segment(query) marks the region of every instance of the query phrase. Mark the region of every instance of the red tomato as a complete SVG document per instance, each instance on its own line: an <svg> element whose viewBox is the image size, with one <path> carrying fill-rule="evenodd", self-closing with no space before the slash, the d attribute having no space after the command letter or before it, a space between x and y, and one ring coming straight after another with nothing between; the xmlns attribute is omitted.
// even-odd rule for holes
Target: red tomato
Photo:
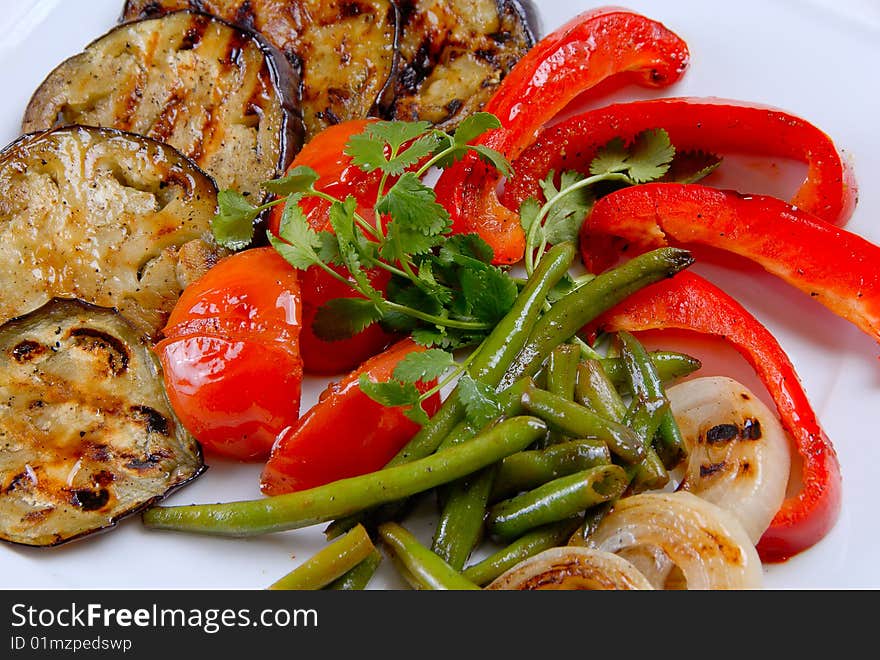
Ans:
<svg viewBox="0 0 880 660"><path fill-rule="evenodd" d="M304 273L302 281L303 329L300 346L305 372L319 374L339 374L352 370L368 358L389 346L397 337L384 331L378 324L373 324L352 338L333 342L321 341L312 330L312 323L318 308L329 300L342 297L360 297L356 292L317 267L312 267ZM378 172L368 174L351 163L351 158L343 153L346 144L351 135L360 133L371 120L353 120L329 127L318 134L303 147L290 167L309 166L321 176L315 187L342 200L351 195L358 201L358 211L365 219L372 220L374 213L373 208L381 176ZM316 198L307 198L300 203L311 226L318 231L329 229L328 213L330 202ZM367 272L376 289L385 290L391 275L383 269L373 269ZM269 230L277 235L283 209L279 204L269 218Z"/></svg>
<svg viewBox="0 0 880 660"><path fill-rule="evenodd" d="M372 358L342 380L329 386L322 394L318 403L307 412L298 423L280 434L262 474L261 489L267 495L281 494L310 488L337 480L381 469L419 429L419 425L407 418L400 407L386 407L367 397L358 386L359 376L364 373L377 383L389 380L396 365L408 354L425 349L409 339L404 339L386 351ZM423 403L428 415L435 414L441 399L435 394ZM420 390L424 392L434 384L419 384Z"/></svg>
<svg viewBox="0 0 880 660"><path fill-rule="evenodd" d="M155 348L162 364L165 383L171 405L183 424L209 452L243 460L263 459L267 456L278 432L298 420L302 377L302 363L299 350L301 307L297 272L271 248L258 248L227 257L186 289L174 309L164 331L165 338Z"/></svg>

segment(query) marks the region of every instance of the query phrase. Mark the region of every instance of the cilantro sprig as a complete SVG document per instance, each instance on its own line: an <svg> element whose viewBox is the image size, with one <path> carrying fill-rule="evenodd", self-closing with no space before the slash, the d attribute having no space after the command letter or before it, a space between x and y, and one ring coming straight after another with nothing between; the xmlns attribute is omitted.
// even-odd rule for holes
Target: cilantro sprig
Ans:
<svg viewBox="0 0 880 660"><path fill-rule="evenodd" d="M402 406L407 417L420 424L427 422L428 416L423 407L424 402L457 379L466 378L463 374L466 370L474 354L462 363L457 364L451 353L438 348L408 354L395 367L391 379L384 382L374 382L365 374L361 374L359 381L360 388L367 396L386 406ZM433 387L420 389L417 384L435 380L439 381Z"/></svg>
<svg viewBox="0 0 880 660"><path fill-rule="evenodd" d="M316 266L352 289L352 297L332 300L317 311L313 329L320 338L331 341L350 337L376 321L392 329L410 332L421 343L450 349L478 343L512 305L518 289L506 271L492 265L492 249L476 235L453 235L449 214L423 179L433 167L447 167L472 151L507 175L511 169L499 152L471 143L485 132L501 126L492 114L477 113L465 119L451 136L425 122L380 121L368 124L362 132L350 138L344 151L365 173L378 173L379 183L371 217L364 217L354 196L341 199L318 189L319 173L303 165L290 170L286 176L265 183L262 187L277 198L258 206L234 191L223 191L218 198L219 210L211 226L218 243L234 250L246 248L255 238L255 223L264 211L282 203L284 207L278 233L267 237L271 245L293 266L303 270ZM311 196L328 202L330 230L317 230L310 225L300 203ZM390 272L391 282L386 292L372 284L376 271Z"/></svg>
<svg viewBox="0 0 880 660"><path fill-rule="evenodd" d="M544 199L543 203L533 196L522 202L520 209L520 221L526 235L525 267L528 275L532 273L549 246L565 241L574 241L584 220L600 195L621 186L628 186L657 181L695 182L710 174L720 163L719 157L699 152L677 152L664 129L650 129L640 133L628 143L619 138L613 139L597 152L589 167L589 176L577 171L564 171L559 174L557 186L556 172L552 171L540 184ZM562 286L572 286L572 281L565 281Z"/></svg>

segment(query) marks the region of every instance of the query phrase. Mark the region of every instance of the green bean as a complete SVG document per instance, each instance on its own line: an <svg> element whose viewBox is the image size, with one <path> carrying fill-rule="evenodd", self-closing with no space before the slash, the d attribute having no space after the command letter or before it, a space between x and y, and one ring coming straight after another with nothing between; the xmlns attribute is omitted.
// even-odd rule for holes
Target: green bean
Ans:
<svg viewBox="0 0 880 660"><path fill-rule="evenodd" d="M508 455L524 449L546 433L546 423L532 417L518 416L504 421L478 435L469 442L411 463L341 480L306 490L254 500L211 505L197 505L151 508L143 514L144 523L151 528L230 536L250 536L303 527L345 516L382 504L402 499L453 481L493 464Z"/></svg>
<svg viewBox="0 0 880 660"><path fill-rule="evenodd" d="M692 264L694 259L688 251L677 248L665 247L637 256L621 266L598 275L595 279L565 295L546 313L537 321L525 345L510 364L501 381L502 389L523 376L534 376L554 347L566 342L593 319L645 286L674 275Z"/></svg>
<svg viewBox="0 0 880 660"><path fill-rule="evenodd" d="M487 523L490 533L501 538L515 538L538 526L571 518L590 507L620 496L628 485L628 478L623 469L615 464L594 468L556 479L535 489L499 503L490 508Z"/></svg>
<svg viewBox="0 0 880 660"><path fill-rule="evenodd" d="M652 441L665 415L669 409L669 404L667 400L662 398L643 400L637 400L627 414L624 423L636 432L642 440L646 455L644 460L633 468L631 488L635 494L645 490L662 488L669 482L669 475L663 463L652 446Z"/></svg>
<svg viewBox="0 0 880 660"><path fill-rule="evenodd" d="M549 356L547 368L547 390L552 393L561 396L570 400L574 400L578 366L580 362L580 348L571 344L562 344L554 349Z"/></svg>
<svg viewBox="0 0 880 660"><path fill-rule="evenodd" d="M433 539L432 550L456 570L461 570L482 536L487 505L494 478L494 465L453 484L449 491Z"/></svg>
<svg viewBox="0 0 880 660"><path fill-rule="evenodd" d="M398 519L404 508L405 502L392 502L376 508L367 516L360 513L334 521L325 531L327 538L334 538L359 522L364 522L372 528L382 522ZM525 377L498 395L502 417L513 417L522 414L521 397L522 393L532 382ZM476 435L478 431L472 424L465 419L457 423L438 449L442 451L468 441ZM443 529L456 530L460 528L475 530L475 522L457 521L447 525L440 523ZM455 517L468 510L473 517L477 515L473 507L458 507ZM466 536L462 537L450 543L467 544ZM481 515L479 524L483 524ZM455 532L463 535L464 531ZM443 513L440 518L446 518Z"/></svg>
<svg viewBox="0 0 880 660"><path fill-rule="evenodd" d="M574 258L575 250L571 243L561 243L550 250L518 296L512 308L477 349L478 353L467 371L472 377L494 388L498 385L509 364L520 350L537 322L548 293L568 270ZM389 466L397 465L427 456L434 452L453 428L464 416L464 407L458 397L457 390L453 390L444 402L440 409L431 419L392 460Z"/></svg>
<svg viewBox="0 0 880 660"><path fill-rule="evenodd" d="M322 549L295 569L269 586L269 590L318 590L326 586L359 564L376 550L363 525L358 525L346 534Z"/></svg>
<svg viewBox="0 0 880 660"><path fill-rule="evenodd" d="M622 424L601 416L581 405L535 388L529 388L522 397L523 409L544 420L552 430L557 430L573 437L596 438L606 442L611 452L629 463L638 463L644 459L645 451L642 443L637 435L630 429Z"/></svg>
<svg viewBox="0 0 880 660"><path fill-rule="evenodd" d="M496 394L501 418L507 418L522 415L522 395L534 385L530 378L522 378L503 391ZM440 446L440 450L447 449L467 441L476 434L478 430L466 420L462 420L444 440Z"/></svg>
<svg viewBox="0 0 880 660"><path fill-rule="evenodd" d="M547 360L546 366L547 378L546 390L570 401L574 400L578 366L580 361L581 351L580 347L569 344L562 344L553 350ZM548 435L546 445L553 445L571 438L557 431L551 431Z"/></svg>
<svg viewBox="0 0 880 660"><path fill-rule="evenodd" d="M393 559L405 569L402 573L414 588L436 590L473 590L481 588L465 578L441 558L424 546L406 529L394 522L386 522L378 526L378 533L383 542L392 554Z"/></svg>
<svg viewBox="0 0 880 660"><path fill-rule="evenodd" d="M483 531L483 524L490 491L494 478L494 471L490 468L477 475L473 475L453 484L449 487L433 541L432 550L454 567L460 569L478 543ZM501 418L522 414L521 398L523 393L532 385L530 378L522 378L498 396ZM463 432L457 433L453 432L442 444L440 450L463 442L472 437Z"/></svg>
<svg viewBox="0 0 880 660"><path fill-rule="evenodd" d="M576 392L576 400L583 405L592 409L598 414L616 422L622 421L627 411L626 405L616 388L609 378L601 361L595 360L586 360L579 365Z"/></svg>
<svg viewBox="0 0 880 660"><path fill-rule="evenodd" d="M641 399L665 399L665 392L660 378L644 347L628 332L622 331L617 334L620 344L622 357L628 376L633 395ZM684 460L686 453L685 445L679 428L670 410L663 415L657 434L659 439L658 452L665 467L672 469Z"/></svg>
<svg viewBox="0 0 880 660"><path fill-rule="evenodd" d="M619 497L599 505L593 507L585 513L583 522L582 522L568 540L568 545L573 545L586 546L589 538L595 531L604 518L613 510L615 503Z"/></svg>
<svg viewBox="0 0 880 660"><path fill-rule="evenodd" d="M545 256L516 298L514 305L476 350L476 354L468 369L470 376L492 387L497 387L509 364L522 348L541 314L548 294L562 277L567 273L575 255L575 245L566 242L554 246ZM393 467L426 457L434 453L451 433L456 432L457 426L465 415L465 408L459 397L458 390L454 388L436 413L391 460L385 467ZM366 519L365 515L359 514L348 518L336 521L325 530L326 535L332 538ZM379 519L386 517L380 514Z"/></svg>
<svg viewBox="0 0 880 660"><path fill-rule="evenodd" d="M510 455L501 461L498 467L489 501L497 501L523 491L530 490L556 478L602 465L611 464L611 456L606 444L598 439L574 439L540 450L527 450Z"/></svg>
<svg viewBox="0 0 880 660"><path fill-rule="evenodd" d="M465 569L461 574L467 579L481 586L486 585L520 562L533 556L545 550L565 544L578 526L578 519L573 518L533 529L508 545L477 563Z"/></svg>
<svg viewBox="0 0 880 660"><path fill-rule="evenodd" d="M701 363L698 359L683 353L668 351L651 351L648 355L661 382L666 383L687 376L701 368ZM626 367L621 358L601 358L602 364L608 376L616 387L625 387L628 383L628 377Z"/></svg>
<svg viewBox="0 0 880 660"><path fill-rule="evenodd" d="M365 590L382 561L382 554L375 548L367 557L336 580L325 587L328 590Z"/></svg>

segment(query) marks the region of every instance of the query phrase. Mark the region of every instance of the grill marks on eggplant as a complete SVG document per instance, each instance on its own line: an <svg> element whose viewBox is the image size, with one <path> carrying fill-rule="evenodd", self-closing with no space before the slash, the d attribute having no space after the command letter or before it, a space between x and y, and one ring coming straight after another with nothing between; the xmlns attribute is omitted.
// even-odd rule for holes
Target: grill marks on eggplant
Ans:
<svg viewBox="0 0 880 660"><path fill-rule="evenodd" d="M33 311L55 297L78 298L103 307L118 309L144 336L151 337L159 332L184 286L204 273L224 254L210 236L210 222L216 207L216 188L210 178L171 147L149 139L109 129L69 127L23 137L0 153L0 324ZM45 347L19 342L15 355L22 363L36 358ZM110 342L88 334L75 336L82 343Z"/></svg>
<svg viewBox="0 0 880 660"><path fill-rule="evenodd" d="M396 21L392 0L289 0L285 3L274 0L127 0L123 14L124 21L151 18L179 10L189 9L208 13L247 29L257 31L286 56L287 60L301 75L301 106L308 138L333 123L369 116L382 96L393 70ZM188 36L184 43L198 42L197 35Z"/></svg>
<svg viewBox="0 0 880 660"><path fill-rule="evenodd" d="M33 313L0 326L0 538L17 543L40 546L57 544L113 525L122 516L138 511L204 470L198 445L178 424L166 400L155 361L132 327L117 313L72 300L55 300Z"/></svg>
<svg viewBox="0 0 880 660"><path fill-rule="evenodd" d="M119 26L55 69L35 93L24 115L23 130L27 132L70 124L110 127L141 134L172 145L214 177L219 186L261 197L260 183L281 174L302 143L302 126L297 103L298 77L282 55L260 37L205 14L183 11Z"/></svg>
<svg viewBox="0 0 880 660"><path fill-rule="evenodd" d="M452 128L466 116L480 110L508 72L533 44L534 40L523 9L517 0L397 0L401 11L400 51L401 65L397 78L393 111L394 118L405 120L426 120L446 129Z"/></svg>

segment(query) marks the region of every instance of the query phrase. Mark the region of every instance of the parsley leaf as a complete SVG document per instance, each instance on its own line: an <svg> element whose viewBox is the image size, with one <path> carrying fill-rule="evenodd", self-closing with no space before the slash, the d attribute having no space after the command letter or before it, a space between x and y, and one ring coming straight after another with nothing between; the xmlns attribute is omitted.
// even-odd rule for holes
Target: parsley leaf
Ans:
<svg viewBox="0 0 880 660"><path fill-rule="evenodd" d="M438 378L444 374L451 368L456 365L452 355L448 352L440 349L429 349L421 352L413 352L404 357L395 367L393 375L396 380L406 383L414 383L418 381L426 382Z"/></svg>
<svg viewBox="0 0 880 660"><path fill-rule="evenodd" d="M465 408L465 414L468 421L474 426L480 428L501 416L501 405L493 388L465 374L458 381L457 387L459 399Z"/></svg>
<svg viewBox="0 0 880 660"><path fill-rule="evenodd" d="M581 225L595 202L593 195L588 187L572 188L585 179L584 175L575 171L564 171L560 177L560 184L558 189L554 182L554 172L550 173L545 180L540 182L546 200L551 200L561 192L566 191L550 208L544 222L544 233L545 239L551 246L566 241L576 241Z"/></svg>
<svg viewBox="0 0 880 660"><path fill-rule="evenodd" d="M510 177L513 173L512 167L506 158L498 151L484 145L471 145L469 148L476 152L483 161L497 169L504 177Z"/></svg>
<svg viewBox="0 0 880 660"><path fill-rule="evenodd" d="M696 183L709 175L719 167L722 161L721 157L701 151L689 151L677 152L670 165L669 169L661 179L664 181L687 184Z"/></svg>
<svg viewBox="0 0 880 660"><path fill-rule="evenodd" d="M520 206L520 223L527 237L531 231L533 226L538 220L541 209L541 203L534 197L529 197L522 202Z"/></svg>
<svg viewBox="0 0 880 660"><path fill-rule="evenodd" d="M379 121L367 125L363 132L350 138L346 146L344 153L352 157L352 162L366 172L378 170L390 175L399 175L423 158L434 152L441 140L431 130L431 124L427 122ZM410 141L411 143L404 151L399 150Z"/></svg>
<svg viewBox="0 0 880 660"><path fill-rule="evenodd" d="M436 202L435 192L427 186L412 172L407 172L401 176L377 204L376 209L379 213L390 215L394 221L407 228L420 232L427 236L439 235L447 230L450 220L449 214L443 206Z"/></svg>
<svg viewBox="0 0 880 660"><path fill-rule="evenodd" d="M634 183L644 183L658 179L666 173L675 154L675 150L671 143L667 132L662 129L649 129L638 134L630 144L626 145L622 139L616 138L600 149L590 166L590 174L597 175L616 173L623 173Z"/></svg>
<svg viewBox="0 0 880 660"><path fill-rule="evenodd" d="M462 264L462 257L490 265L495 256L492 247L481 237L473 232L467 234L455 234L447 237L440 249L438 257L441 264L448 265L455 263Z"/></svg>
<svg viewBox="0 0 880 660"><path fill-rule="evenodd" d="M319 178L319 174L312 168L305 166L297 166L289 171L284 177L262 183L262 188L278 196L282 196L308 192L313 190L314 184Z"/></svg>
<svg viewBox="0 0 880 660"><path fill-rule="evenodd" d="M495 115L485 112L476 112L465 118L458 126L453 136L453 141L455 145L462 146L466 145L490 130L501 128L501 122Z"/></svg>
<svg viewBox="0 0 880 660"><path fill-rule="evenodd" d="M421 405L421 394L413 383L404 383L394 380L383 382L374 382L365 374L361 374L359 378L359 387L370 398L383 405L392 407L403 406L407 407L404 414L413 421L423 425L430 420Z"/></svg>
<svg viewBox="0 0 880 660"><path fill-rule="evenodd" d="M372 301L359 298L337 298L330 300L317 309L312 328L316 336L325 341L336 341L350 338L363 330L368 326L382 318L382 313Z"/></svg>
<svg viewBox="0 0 880 660"><path fill-rule="evenodd" d="M322 241L310 226L298 203L301 196L293 195L286 201L279 226L278 239L269 232L269 241L286 260L297 269L304 270L321 261L316 251L322 246Z"/></svg>
<svg viewBox="0 0 880 660"><path fill-rule="evenodd" d="M377 205L376 210L380 213L389 215L393 218L387 226L388 239L380 249L381 256L390 261L403 261L407 255L417 255L424 254L443 242L441 236L448 231L450 224L449 214L444 207L437 203L434 191L421 182L414 173L408 172L401 177L383 197Z"/></svg>
<svg viewBox="0 0 880 660"><path fill-rule="evenodd" d="M329 213L329 220L337 239L340 259L358 286L358 290L376 304L382 301L382 295L372 285L363 267L361 259L363 247L365 240L362 234L355 228L354 217L358 203L353 196L348 196L344 202L332 202Z"/></svg>
<svg viewBox="0 0 880 660"><path fill-rule="evenodd" d="M461 284L464 297L473 316L482 321L493 323L500 321L512 306L518 293L518 289L515 282L502 270L493 266L485 266L481 269L471 268L461 270Z"/></svg>
<svg viewBox="0 0 880 660"><path fill-rule="evenodd" d="M212 220L211 227L214 238L222 246L232 250L242 250L250 244L254 236L254 222L262 210L260 207L255 207L240 193L230 190L221 190L217 197L219 211Z"/></svg>

